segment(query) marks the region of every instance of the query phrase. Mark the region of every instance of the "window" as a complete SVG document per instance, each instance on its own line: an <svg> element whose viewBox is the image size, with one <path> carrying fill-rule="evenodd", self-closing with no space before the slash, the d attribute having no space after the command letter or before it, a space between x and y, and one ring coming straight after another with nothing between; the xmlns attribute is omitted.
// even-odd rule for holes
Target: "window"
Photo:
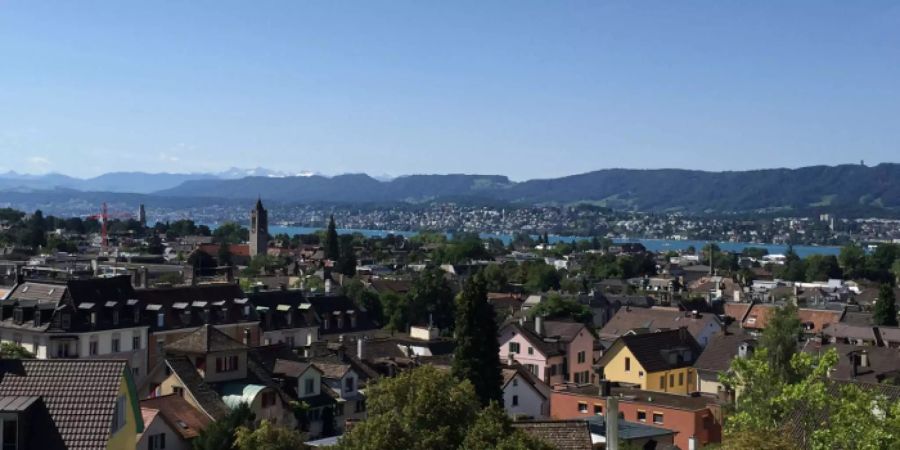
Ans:
<svg viewBox="0 0 900 450"><path fill-rule="evenodd" d="M365 399L361 399L356 402L356 405L355 412L359 413L365 411L366 407L365 403Z"/></svg>
<svg viewBox="0 0 900 450"><path fill-rule="evenodd" d="M549 375L551 376L555 376L557 373L557 365L553 364L554 365L550 365Z"/></svg>
<svg viewBox="0 0 900 450"><path fill-rule="evenodd" d="M534 354L534 350L533 347L529 346L527 350L527 351L529 355L533 355Z"/></svg>
<svg viewBox="0 0 900 450"><path fill-rule="evenodd" d="M518 400L518 395L513 395L512 400L512 406L518 406L519 401Z"/></svg>
<svg viewBox="0 0 900 450"><path fill-rule="evenodd" d="M137 350L141 348L141 339L140 335L137 335L132 337L132 348L133 350Z"/></svg>
<svg viewBox="0 0 900 450"><path fill-rule="evenodd" d="M148 446L149 450L165 450L165 436L164 432L159 434L151 435L148 441Z"/></svg>
<svg viewBox="0 0 900 450"><path fill-rule="evenodd" d="M13 418L2 419L2 450L16 450L18 447L18 436L17 419Z"/></svg>
<svg viewBox="0 0 900 450"><path fill-rule="evenodd" d="M674 388L675 384L674 374L669 374L669 386Z"/></svg>
<svg viewBox="0 0 900 450"><path fill-rule="evenodd" d="M15 324L22 324L23 322L24 312L22 308L20 307L16 307L13 312L13 316Z"/></svg>
<svg viewBox="0 0 900 450"><path fill-rule="evenodd" d="M117 336L113 336L111 343L112 350L110 350L114 353L121 351L120 350L120 338Z"/></svg>
<svg viewBox="0 0 900 450"><path fill-rule="evenodd" d="M157 314L157 327L161 327L160 328L164 327L165 319L165 314L161 312Z"/></svg>
<svg viewBox="0 0 900 450"><path fill-rule="evenodd" d="M520 344L516 342L510 342L509 345L509 352L512 353L519 353L520 351Z"/></svg>
<svg viewBox="0 0 900 450"><path fill-rule="evenodd" d="M286 336L285 338L285 342L289 348L291 348L295 347L295 340L293 335L289 336Z"/></svg>
<svg viewBox="0 0 900 450"><path fill-rule="evenodd" d="M595 416L596 415L601 415L603 414L603 410L602 405L598 404L594 404L593 408Z"/></svg>
<svg viewBox="0 0 900 450"><path fill-rule="evenodd" d="M69 329L71 326L71 318L70 314L66 313L65 313L61 315L61 328L65 329Z"/></svg>
<svg viewBox="0 0 900 450"><path fill-rule="evenodd" d="M666 388L665 379L666 379L665 375L661 375L659 381L659 385L661 389L665 389Z"/></svg>
<svg viewBox="0 0 900 450"><path fill-rule="evenodd" d="M531 364L526 364L526 369L533 375L537 376L538 374L538 369L537 365Z"/></svg>
<svg viewBox="0 0 900 450"><path fill-rule="evenodd" d="M125 414L126 410L126 404L124 396L119 396L116 401L112 425L111 430L111 434L116 432L125 426L126 422L126 418Z"/></svg>
<svg viewBox="0 0 900 450"><path fill-rule="evenodd" d="M112 313L112 321L114 326L117 326L119 323L119 312L118 310L114 310Z"/></svg>
<svg viewBox="0 0 900 450"><path fill-rule="evenodd" d="M90 322L92 326L96 326L97 324L97 313L95 312L91 312L90 315Z"/></svg>
<svg viewBox="0 0 900 450"><path fill-rule="evenodd" d="M276 396L274 392L264 392L261 397L261 403L263 408L267 408L276 404Z"/></svg>
<svg viewBox="0 0 900 450"><path fill-rule="evenodd" d="M314 380L310 378L306 378L304 384L304 394L312 394L314 391Z"/></svg>
<svg viewBox="0 0 900 450"><path fill-rule="evenodd" d="M133 378L138 378L140 375L140 368L138 367L134 367L131 369L132 371Z"/></svg>
<svg viewBox="0 0 900 450"><path fill-rule="evenodd" d="M578 412L581 413L587 413L588 411L588 407L587 403L583 402L579 402L578 405Z"/></svg>
<svg viewBox="0 0 900 450"><path fill-rule="evenodd" d="M89 343L89 355L97 355L99 352L99 344L96 338L92 338L92 339Z"/></svg>
<svg viewBox="0 0 900 450"><path fill-rule="evenodd" d="M337 403L334 408L334 416L336 417L343 416L344 414L344 403Z"/></svg>
<svg viewBox="0 0 900 450"><path fill-rule="evenodd" d="M355 379L351 377L348 377L345 381L345 391L349 392L353 392L355 388Z"/></svg>
<svg viewBox="0 0 900 450"><path fill-rule="evenodd" d="M639 378L643 378L644 376L644 372L642 371L640 371L638 372Z"/></svg>
<svg viewBox="0 0 900 450"><path fill-rule="evenodd" d="M679 373L679 386L683 386L684 384L684 373L682 372L683 373Z"/></svg>
<svg viewBox="0 0 900 450"><path fill-rule="evenodd" d="M630 357L626 357L625 360L625 371L630 371L631 369L631 361Z"/></svg>
<svg viewBox="0 0 900 450"><path fill-rule="evenodd" d="M164 352L165 342L164 338L161 338L157 340L156 345L156 349L159 354L163 354Z"/></svg>
<svg viewBox="0 0 900 450"><path fill-rule="evenodd" d="M518 386L518 379L516 378L515 377L512 381L512 383L514 387Z"/></svg>
<svg viewBox="0 0 900 450"><path fill-rule="evenodd" d="M134 309L133 320L135 324L139 324L141 321L141 313L139 309L135 306Z"/></svg>
<svg viewBox="0 0 900 450"><path fill-rule="evenodd" d="M647 416L647 415L646 411L638 410L637 413L636 417L639 422L646 422Z"/></svg>
<svg viewBox="0 0 900 450"><path fill-rule="evenodd" d="M225 372L230 372L238 370L238 356L234 356L222 357L216 357L216 372L222 373Z"/></svg>
<svg viewBox="0 0 900 450"><path fill-rule="evenodd" d="M585 351L582 351L577 354L577 363L584 363L586 360L586 356Z"/></svg>
<svg viewBox="0 0 900 450"><path fill-rule="evenodd" d="M179 386L173 386L173 393L178 396L180 397L184 397L184 388Z"/></svg>
<svg viewBox="0 0 900 450"><path fill-rule="evenodd" d="M663 424L664 422L662 413L655 413L657 412L653 413L653 423L656 424Z"/></svg>

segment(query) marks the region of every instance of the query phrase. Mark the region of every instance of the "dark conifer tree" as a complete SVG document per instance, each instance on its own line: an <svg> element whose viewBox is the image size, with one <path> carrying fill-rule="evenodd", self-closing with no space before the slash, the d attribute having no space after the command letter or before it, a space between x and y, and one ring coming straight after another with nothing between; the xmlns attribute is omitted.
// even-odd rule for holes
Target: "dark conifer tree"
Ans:
<svg viewBox="0 0 900 450"><path fill-rule="evenodd" d="M324 250L326 258L336 262L340 257L340 249L338 236L333 214L330 219L326 233Z"/></svg>
<svg viewBox="0 0 900 450"><path fill-rule="evenodd" d="M459 379L468 380L474 385L475 391L483 405L487 405L492 401L500 403L504 400L501 385L502 376L497 336L498 330L494 311L487 300L487 293L483 276L479 273L467 281L458 297L455 329L457 342L452 367L453 374Z"/></svg>

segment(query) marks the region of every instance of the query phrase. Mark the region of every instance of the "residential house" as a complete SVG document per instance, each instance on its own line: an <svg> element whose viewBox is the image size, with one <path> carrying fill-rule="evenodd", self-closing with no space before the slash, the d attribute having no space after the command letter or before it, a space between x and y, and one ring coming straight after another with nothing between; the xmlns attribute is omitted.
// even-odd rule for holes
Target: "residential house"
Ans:
<svg viewBox="0 0 900 450"><path fill-rule="evenodd" d="M4 449L33 450L131 450L135 448L137 434L145 430L133 378L126 360L90 360L54 359L50 360L0 360L0 438Z"/></svg>
<svg viewBox="0 0 900 450"><path fill-rule="evenodd" d="M816 340L810 340L804 346L803 351L811 354L820 355L831 349L837 350L838 356L838 362L828 375L832 380L861 382L866 383L885 383L895 385L900 382L900 349L884 347L861 346L839 343L832 344L822 343Z"/></svg>
<svg viewBox="0 0 900 450"><path fill-rule="evenodd" d="M850 344L860 346L879 346L884 344L879 332L879 328L871 326L852 325L841 322L842 323L827 323L821 333L827 338L830 343L839 343Z"/></svg>
<svg viewBox="0 0 900 450"><path fill-rule="evenodd" d="M538 316L533 321L512 322L503 327L499 332L500 360L510 363L516 362L522 365L541 380L550 385L569 382L580 383L591 383L594 346L594 337L583 323L546 320Z"/></svg>
<svg viewBox="0 0 900 450"><path fill-rule="evenodd" d="M196 331L204 325L211 325L231 338L248 346L259 346L261 333L257 311L237 284L229 283L217 283L192 286L165 287L134 290L134 295L143 308L134 313L141 323L150 327L150 333L148 345L148 366L152 372L161 370L166 347L170 344ZM146 386L142 386L142 392L146 392Z"/></svg>
<svg viewBox="0 0 900 450"><path fill-rule="evenodd" d="M143 432L138 434L137 450L192 450L192 442L211 422L210 418L195 408L182 397L175 394L141 400L140 404L145 426Z"/></svg>
<svg viewBox="0 0 900 450"><path fill-rule="evenodd" d="M745 358L751 356L757 345L757 340L743 333L721 333L714 336L694 364L697 377L695 391L704 394L716 396L726 399L729 395L727 389L719 382L719 375L728 371L732 361L736 358Z"/></svg>
<svg viewBox="0 0 900 450"><path fill-rule="evenodd" d="M722 418L720 406L711 399L700 396L687 396L648 391L613 383L605 391L595 386L569 386L553 391L551 395L551 418L556 419L584 419L597 415L604 415L607 410L607 399L611 396L618 398L619 419L664 428L676 432L673 443L682 449L688 449L690 439L695 437L697 448L702 448L706 445L721 442L722 434Z"/></svg>
<svg viewBox="0 0 900 450"><path fill-rule="evenodd" d="M328 292L324 293L306 292L306 302L311 305L308 307L312 309L319 324L318 337L323 340L338 341L343 334L371 331L380 327L369 318L367 313L346 296Z"/></svg>
<svg viewBox="0 0 900 450"><path fill-rule="evenodd" d="M311 360L314 366L322 372L323 389L335 399L334 410L335 430L343 433L345 421L356 421L365 419L366 415L365 397L362 391L361 375L348 364L343 363L327 358L315 358Z"/></svg>
<svg viewBox="0 0 900 450"><path fill-rule="evenodd" d="M248 404L257 419L290 426L295 424L289 397L281 388L248 346L232 338L214 326L205 325L167 345L165 350L169 376L164 379L154 391L155 395L178 394L213 420L217 420L242 403Z"/></svg>
<svg viewBox="0 0 900 450"><path fill-rule="evenodd" d="M616 340L597 362L604 379L622 383L629 383L649 391L687 394L694 391L694 372L692 367L702 350L685 327L675 330L625 335Z"/></svg>
<svg viewBox="0 0 900 450"><path fill-rule="evenodd" d="M640 332L653 332L686 328L700 346L705 347L711 337L721 331L723 327L717 316L710 313L703 313L696 311L681 311L676 308L659 307L645 308L636 308L626 307L619 310L605 326L598 332L600 339L614 339L624 335L631 331Z"/></svg>
<svg viewBox="0 0 900 450"><path fill-rule="evenodd" d="M139 383L147 373L147 356L148 328L135 314L140 308L128 276L105 278L75 279L58 281L46 280L26 280L16 286L6 299L0 302L0 341L18 344L34 354L39 359L64 358L98 358L127 360L135 378Z"/></svg>
<svg viewBox="0 0 900 450"><path fill-rule="evenodd" d="M505 409L510 416L537 419L549 417L550 407L549 403L551 390L549 386L518 364L503 366L502 371L502 386Z"/></svg>
<svg viewBox="0 0 900 450"><path fill-rule="evenodd" d="M259 317L262 334L262 344L267 345L278 343L285 343L289 348L307 349L318 340L319 322L311 303L306 302L303 291L283 288L277 290L248 292L247 297L255 308Z"/></svg>
<svg viewBox="0 0 900 450"><path fill-rule="evenodd" d="M753 302L749 304L740 303L738 307L730 307L727 303L725 310L727 315L734 317L741 328L747 330L760 332L765 328L769 319L780 305L774 304L762 304ZM844 307L838 309L798 308L798 316L804 331L808 336L822 333L826 326L839 323L844 312ZM736 316L744 313L740 319Z"/></svg>
<svg viewBox="0 0 900 450"><path fill-rule="evenodd" d="M273 375L287 384L286 390L308 407L306 421L302 426L312 439L320 437L325 427L323 420L325 416L324 411L327 407L333 411L337 402L334 397L327 394L323 388L323 373L311 363L286 359L277 359L274 364Z"/></svg>

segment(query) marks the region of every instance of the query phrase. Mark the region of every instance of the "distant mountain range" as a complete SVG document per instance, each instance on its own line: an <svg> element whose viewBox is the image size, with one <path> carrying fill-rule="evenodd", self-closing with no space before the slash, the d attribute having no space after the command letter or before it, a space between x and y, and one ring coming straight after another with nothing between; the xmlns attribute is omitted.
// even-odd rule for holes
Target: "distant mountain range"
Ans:
<svg viewBox="0 0 900 450"><path fill-rule="evenodd" d="M151 193L151 197L178 199L179 204L195 197L199 205L206 199L244 200L258 197L283 203L328 202L362 203L419 202L442 200L519 204L564 204L587 203L619 209L647 211L681 211L695 213L768 211L820 211L843 212L849 215L897 215L900 211L900 164L882 164L872 167L860 165L816 166L802 168L715 172L675 169L644 170L622 169L606 169L566 177L515 182L502 175L414 175L380 179L364 174L349 174L330 177L309 173L299 176L258 169L230 171L218 174L157 174L123 173L108 174L87 180L80 180L60 175L47 175L42 178L10 178L0 174L0 190L26 186L35 189L59 188L119 192Z"/></svg>
<svg viewBox="0 0 900 450"><path fill-rule="evenodd" d="M89 178L78 178L56 173L39 175L21 174L14 172L0 173L0 189L31 190L64 189L72 189L82 191L96 191L122 193L148 193L173 188L187 181L196 180L212 180L235 179L251 176L270 177L312 176L318 173L309 171L294 173L281 172L258 167L251 169L231 168L225 171L216 173L156 173L134 172L112 172Z"/></svg>

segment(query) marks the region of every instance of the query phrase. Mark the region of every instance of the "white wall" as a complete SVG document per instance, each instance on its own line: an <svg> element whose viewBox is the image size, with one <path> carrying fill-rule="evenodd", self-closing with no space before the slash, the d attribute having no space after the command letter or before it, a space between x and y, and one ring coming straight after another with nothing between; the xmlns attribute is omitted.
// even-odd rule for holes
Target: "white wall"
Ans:
<svg viewBox="0 0 900 450"><path fill-rule="evenodd" d="M531 416L535 418L543 418L548 416L549 412L549 400L541 396L534 387L520 375L518 373L515 378L508 383L504 388L504 408L510 416L521 414ZM513 407L513 396L518 396L518 405Z"/></svg>
<svg viewBox="0 0 900 450"><path fill-rule="evenodd" d="M149 450L149 436L159 434L165 434L165 450L191 450L191 446L189 442L182 439L180 435L171 429L164 421L161 416L157 415L149 424L145 422L145 431L140 434L136 447L137 450Z"/></svg>

